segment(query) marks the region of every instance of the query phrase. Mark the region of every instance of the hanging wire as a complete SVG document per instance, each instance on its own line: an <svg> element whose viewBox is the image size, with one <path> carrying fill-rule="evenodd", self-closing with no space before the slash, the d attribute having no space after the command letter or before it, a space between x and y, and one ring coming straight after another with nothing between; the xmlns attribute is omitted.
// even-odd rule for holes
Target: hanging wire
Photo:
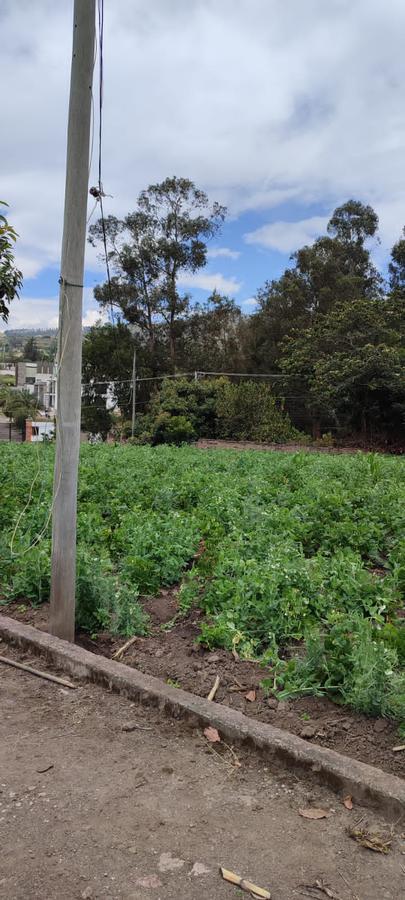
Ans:
<svg viewBox="0 0 405 900"><path fill-rule="evenodd" d="M99 98L98 109L99 117L98 140L98 197L97 199L100 204L100 212L105 263L106 268L110 310L111 322L115 326L115 319L113 305L111 277L108 254L106 229L103 202L104 193L102 179L102 146L103 124L103 103L104 81L104 58L103 54L104 50L103 46L104 42L104 0L98 0L97 4L98 22L99 73Z"/></svg>

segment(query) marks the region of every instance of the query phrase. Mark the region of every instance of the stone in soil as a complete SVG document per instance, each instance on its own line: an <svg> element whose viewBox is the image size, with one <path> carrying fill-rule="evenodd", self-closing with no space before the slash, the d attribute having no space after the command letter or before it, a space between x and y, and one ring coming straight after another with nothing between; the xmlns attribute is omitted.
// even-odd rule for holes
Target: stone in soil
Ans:
<svg viewBox="0 0 405 900"><path fill-rule="evenodd" d="M268 698L266 702L269 709L273 710L277 710L279 706L279 703L276 698Z"/></svg>
<svg viewBox="0 0 405 900"><path fill-rule="evenodd" d="M311 739L315 737L316 735L316 730L315 726L307 725L302 728L302 729L300 733L300 736L305 739Z"/></svg>

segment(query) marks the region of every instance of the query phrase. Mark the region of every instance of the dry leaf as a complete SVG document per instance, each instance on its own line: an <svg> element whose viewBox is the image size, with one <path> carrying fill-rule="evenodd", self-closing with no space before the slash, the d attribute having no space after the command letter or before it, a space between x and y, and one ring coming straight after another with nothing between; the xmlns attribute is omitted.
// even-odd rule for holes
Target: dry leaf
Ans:
<svg viewBox="0 0 405 900"><path fill-rule="evenodd" d="M256 699L256 694L255 690L251 690L245 695L245 699L249 701L250 702L254 702Z"/></svg>
<svg viewBox="0 0 405 900"><path fill-rule="evenodd" d="M212 742L212 743L221 741L218 731L214 727L210 726L205 729L204 730L204 734L208 741Z"/></svg>
<svg viewBox="0 0 405 900"><path fill-rule="evenodd" d="M320 819L329 817L331 814L330 812L319 808L310 808L306 809L299 809L299 813L302 817L310 819Z"/></svg>
<svg viewBox="0 0 405 900"><path fill-rule="evenodd" d="M391 848L392 841L390 835L380 832L372 832L366 828L348 828L347 832L351 838L357 841L362 847L384 854L388 854Z"/></svg>
<svg viewBox="0 0 405 900"><path fill-rule="evenodd" d="M346 809L348 810L352 810L353 808L353 801L351 795L349 795L344 798L343 803Z"/></svg>

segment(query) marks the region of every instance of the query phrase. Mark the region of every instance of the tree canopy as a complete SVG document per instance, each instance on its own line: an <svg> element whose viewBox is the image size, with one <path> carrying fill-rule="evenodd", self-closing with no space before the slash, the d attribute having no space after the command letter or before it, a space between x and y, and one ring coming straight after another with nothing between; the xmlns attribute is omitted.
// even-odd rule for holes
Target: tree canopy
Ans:
<svg viewBox="0 0 405 900"><path fill-rule="evenodd" d="M135 324L140 328L153 352L157 341L160 322L165 324L172 364L176 358L176 344L181 332L181 325L189 310L189 296L178 288L181 274L194 273L205 265L207 250L206 242L219 232L226 210L217 203L210 204L207 195L188 179L172 177L151 186L139 194L136 209L121 220L110 215L104 222L100 220L90 228L90 240L95 245L103 244L106 237L108 258L113 271L111 282L96 288L95 295L102 306L115 305L126 322Z"/></svg>
<svg viewBox="0 0 405 900"><path fill-rule="evenodd" d="M206 262L207 241L219 231L226 210L213 203L187 179L170 178L141 192L135 212L120 220L110 217L106 223L109 259L113 273L112 283L97 287L95 294L102 307L113 303L121 317L117 325L92 329L84 342L84 371L90 381L116 380L116 404L129 416L131 400L129 386L121 389L118 382L131 380L133 351L136 347L138 377L151 379L137 389L141 414L149 409L156 378L172 371L235 372L277 375L272 388L279 407L288 412L294 425L316 435L330 429L334 434L360 433L366 438L378 433L390 435L403 433L405 421L404 350L405 271L405 232L393 246L386 280L374 264L371 251L378 240L378 217L372 208L352 198L334 210L324 233L311 244L298 249L280 278L265 281L256 293L257 309L251 316L244 315L233 299L215 292L201 304L180 292L181 274L197 272ZM91 240L98 244L102 238L102 223L93 226ZM90 389L90 401L99 403L100 387Z"/></svg>
<svg viewBox="0 0 405 900"><path fill-rule="evenodd" d="M14 245L17 239L17 235L14 228L10 225L4 213L0 213L0 318L7 323L9 314L9 307L12 300L18 297L22 284L22 274L15 264L14 255ZM4 201L0 201L0 207L8 206Z"/></svg>

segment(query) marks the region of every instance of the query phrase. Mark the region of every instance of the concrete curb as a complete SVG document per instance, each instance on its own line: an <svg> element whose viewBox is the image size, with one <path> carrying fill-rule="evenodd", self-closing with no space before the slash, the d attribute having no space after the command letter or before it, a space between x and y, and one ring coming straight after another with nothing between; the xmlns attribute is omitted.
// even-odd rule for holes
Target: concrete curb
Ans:
<svg viewBox="0 0 405 900"><path fill-rule="evenodd" d="M379 808L388 818L397 818L405 814L405 783L402 779L328 749L310 743L290 733L248 717L237 711L168 685L157 678L146 675L135 669L92 653L13 619L0 615L0 636L11 643L45 656L51 663L80 680L92 682L121 694L131 700L154 706L194 725L215 726L223 738L232 743L249 745L271 760L280 762L284 767L303 771L338 792L350 793L356 802Z"/></svg>

